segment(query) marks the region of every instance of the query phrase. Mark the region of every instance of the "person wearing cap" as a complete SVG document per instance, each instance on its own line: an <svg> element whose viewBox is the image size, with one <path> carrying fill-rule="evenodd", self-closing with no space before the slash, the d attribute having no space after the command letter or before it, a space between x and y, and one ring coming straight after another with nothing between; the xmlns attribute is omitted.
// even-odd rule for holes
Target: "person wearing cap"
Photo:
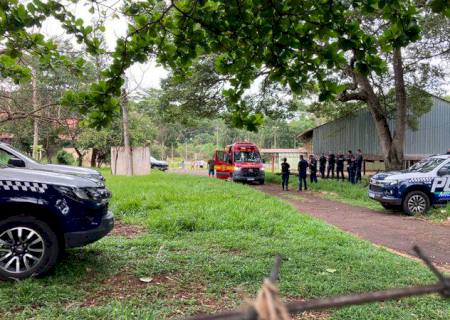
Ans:
<svg viewBox="0 0 450 320"><path fill-rule="evenodd" d="M285 158L283 158L283 162L281 164L282 182L282 189L288 191L289 178L290 170L290 166L288 162L287 164L287 159Z"/></svg>

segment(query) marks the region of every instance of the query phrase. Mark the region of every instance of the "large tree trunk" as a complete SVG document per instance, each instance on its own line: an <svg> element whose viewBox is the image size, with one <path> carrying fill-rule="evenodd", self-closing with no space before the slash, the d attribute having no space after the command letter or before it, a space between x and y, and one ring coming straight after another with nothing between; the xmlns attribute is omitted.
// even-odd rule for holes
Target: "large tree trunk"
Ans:
<svg viewBox="0 0 450 320"><path fill-rule="evenodd" d="M387 170L394 170L402 168L403 160L403 153L404 139L406 127L406 92L403 79L403 68L400 72L401 76L398 82L396 77L397 107L402 104L401 110L398 109L396 115L396 125L395 134L393 135L389 127L388 120L385 113L383 111L379 98L376 94L369 80L366 76L359 74L355 71L355 77L358 83L361 87L366 95L366 100L368 108L374 121L380 143L381 148L384 158L385 166ZM400 53L400 66L402 69L401 57ZM399 58L397 53L396 59Z"/></svg>
<svg viewBox="0 0 450 320"><path fill-rule="evenodd" d="M123 89L122 94L122 101L121 105L122 111L123 132L124 144L126 154L127 162L127 175L132 177L133 173L133 163L132 152L130 144L129 126L128 105L128 97L127 93L125 89Z"/></svg>
<svg viewBox="0 0 450 320"><path fill-rule="evenodd" d="M395 82L396 104L396 115L395 128L391 148L388 155L390 163L390 167L394 169L400 169L403 167L404 151L404 145L407 123L407 95L405 86L402 56L401 49L395 47L393 55L393 65Z"/></svg>
<svg viewBox="0 0 450 320"><path fill-rule="evenodd" d="M33 120L33 137L32 156L33 158L39 160L39 152L38 148L39 142L39 121L37 117L37 114L35 114ZM34 69L32 71L32 103L33 111L35 111L36 112L38 107L37 94L36 73Z"/></svg>

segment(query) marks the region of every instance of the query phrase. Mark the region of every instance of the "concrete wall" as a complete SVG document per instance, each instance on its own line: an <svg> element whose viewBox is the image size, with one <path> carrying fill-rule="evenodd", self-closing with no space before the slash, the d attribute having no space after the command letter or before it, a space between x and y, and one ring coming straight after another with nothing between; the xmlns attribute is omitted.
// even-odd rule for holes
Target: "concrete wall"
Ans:
<svg viewBox="0 0 450 320"><path fill-rule="evenodd" d="M150 151L148 147L132 147L133 167L133 175L146 175L150 173L151 166L150 165ZM127 175L128 167L127 155L125 151L125 147L111 147L111 170L113 175Z"/></svg>

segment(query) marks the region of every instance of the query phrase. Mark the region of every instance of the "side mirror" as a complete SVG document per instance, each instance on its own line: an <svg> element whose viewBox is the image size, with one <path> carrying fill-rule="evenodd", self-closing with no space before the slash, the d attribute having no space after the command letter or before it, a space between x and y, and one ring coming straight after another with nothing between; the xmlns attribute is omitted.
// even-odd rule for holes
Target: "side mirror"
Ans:
<svg viewBox="0 0 450 320"><path fill-rule="evenodd" d="M25 162L22 160L18 158L10 158L8 161L8 165L15 167L22 168L26 167L25 166Z"/></svg>
<svg viewBox="0 0 450 320"><path fill-rule="evenodd" d="M450 171L449 168L445 167L443 168L442 168L438 171L437 175L439 176L443 176L450 175Z"/></svg>

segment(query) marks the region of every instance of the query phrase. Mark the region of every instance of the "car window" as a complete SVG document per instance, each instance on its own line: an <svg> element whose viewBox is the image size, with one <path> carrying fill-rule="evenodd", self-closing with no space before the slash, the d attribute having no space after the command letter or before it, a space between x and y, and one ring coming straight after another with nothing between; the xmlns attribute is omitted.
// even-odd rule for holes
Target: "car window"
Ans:
<svg viewBox="0 0 450 320"><path fill-rule="evenodd" d="M447 175L450 175L450 160L449 162L443 165L439 170L440 171L444 169L444 170L446 169L449 174Z"/></svg>
<svg viewBox="0 0 450 320"><path fill-rule="evenodd" d="M409 172L420 172L424 173L429 172L433 170L445 161L445 159L439 158L430 158L421 161L415 164L408 169Z"/></svg>

